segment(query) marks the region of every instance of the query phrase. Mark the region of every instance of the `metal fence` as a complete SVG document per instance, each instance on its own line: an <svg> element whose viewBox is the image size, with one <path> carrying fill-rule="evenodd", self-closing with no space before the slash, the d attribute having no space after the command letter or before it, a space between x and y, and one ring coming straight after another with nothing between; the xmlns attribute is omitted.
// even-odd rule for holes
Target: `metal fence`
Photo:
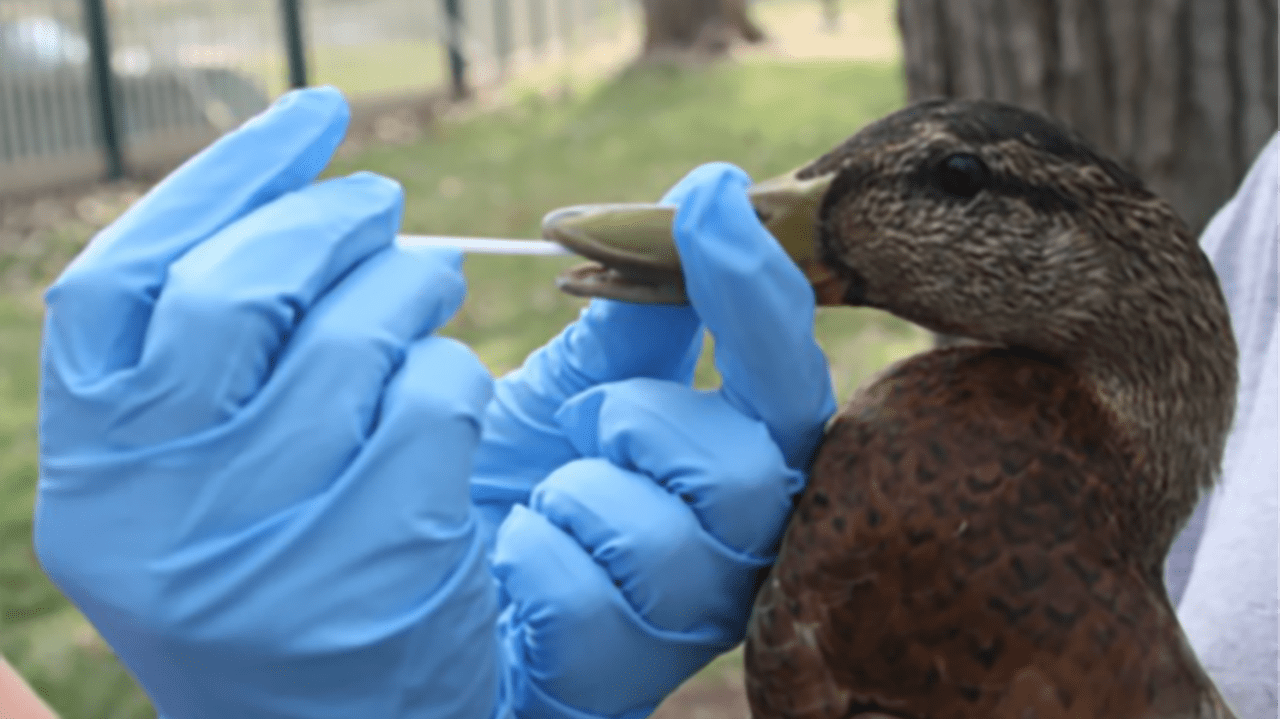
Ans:
<svg viewBox="0 0 1280 719"><path fill-rule="evenodd" d="M613 38L630 10L628 0L0 0L0 193L73 178L119 175L129 169L171 163L261 110L274 97L296 84L334 84L356 101L365 96L423 93L449 86L453 78L478 86L498 81L534 61L595 40Z"/></svg>

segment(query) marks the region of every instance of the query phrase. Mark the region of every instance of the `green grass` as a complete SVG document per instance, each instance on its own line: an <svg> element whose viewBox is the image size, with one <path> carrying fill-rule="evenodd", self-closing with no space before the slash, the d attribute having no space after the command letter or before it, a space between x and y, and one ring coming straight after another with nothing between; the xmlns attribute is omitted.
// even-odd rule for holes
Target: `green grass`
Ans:
<svg viewBox="0 0 1280 719"><path fill-rule="evenodd" d="M786 64L751 62L692 72L657 69L603 83L569 98L551 101L531 94L501 110L436 126L418 144L374 147L336 162L332 174L368 169L399 179L407 191L404 231L534 237L542 214L556 207L583 202L653 200L694 165L711 160L733 161L759 179L788 170L820 154L869 120L899 106L904 99L899 67L891 64ZM10 291L0 298L0 592L0 649L66 719L137 718L151 716L146 701L95 635L40 573L30 547L30 516L36 472L35 412L40 313L32 298L33 288L48 280L91 231L87 227L55 231L32 257L0 257L0 273ZM468 259L469 299L446 331L470 344L495 373L506 372L573 318L582 304L555 291L552 278L569 260L475 257ZM885 315L867 311L839 310L821 312L817 328L842 397L877 367L925 346L925 334ZM698 375L704 385L715 380L706 362Z"/></svg>
<svg viewBox="0 0 1280 719"><path fill-rule="evenodd" d="M30 303L8 296L0 297L0 497L0 633L0 651L65 718L135 719L152 715L145 698L103 644L39 570L31 546L31 517L36 479L36 429L33 421L37 398L39 313Z"/></svg>
<svg viewBox="0 0 1280 719"><path fill-rule="evenodd" d="M364 44L340 46L323 45L310 48L308 55L309 82L318 85L333 85L354 96L402 91L421 91L442 86L445 80L444 50L440 43L396 40ZM277 52L264 60L262 76L268 79L268 94L274 97L286 90L287 68L284 57Z"/></svg>
<svg viewBox="0 0 1280 719"><path fill-rule="evenodd" d="M36 433L33 418L37 395L39 324L32 309L7 299L0 303L0 489L4 498L0 532L0 619L5 625L42 618L61 605L60 597L52 586L36 573L30 547L29 518L33 503L36 477ZM0 642L9 635L0 633Z"/></svg>

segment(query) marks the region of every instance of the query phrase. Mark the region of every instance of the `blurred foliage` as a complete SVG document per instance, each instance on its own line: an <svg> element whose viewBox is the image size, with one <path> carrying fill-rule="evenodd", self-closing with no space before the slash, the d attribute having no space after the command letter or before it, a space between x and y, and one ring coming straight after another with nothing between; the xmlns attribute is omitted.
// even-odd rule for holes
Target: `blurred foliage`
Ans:
<svg viewBox="0 0 1280 719"><path fill-rule="evenodd" d="M695 164L716 159L736 162L757 178L783 172L818 156L869 120L900 105L904 97L899 68L891 64L787 64L752 62L691 72L663 69L632 73L571 97L554 99L531 94L496 111L433 126L428 137L411 145L370 147L336 161L333 174L367 169L399 179L406 189L405 231L523 237L536 237L541 216L555 207L583 202L653 200ZM31 547L31 515L36 477L36 413L40 311L26 290L0 294L0 501L0 649L65 719L138 719L153 715L145 699L99 638L40 572ZM552 277L572 260L508 257L468 258L469 299L446 331L469 343L494 372L506 372L573 318L583 303L556 292ZM843 398L872 370L925 346L925 334L895 319L871 311L836 310L820 313L818 335L829 352L838 392ZM93 230L79 227L51 232L47 246L60 256L17 260L0 256L0 264L48 276L27 278L46 283ZM703 385L715 380L706 361L698 374Z"/></svg>

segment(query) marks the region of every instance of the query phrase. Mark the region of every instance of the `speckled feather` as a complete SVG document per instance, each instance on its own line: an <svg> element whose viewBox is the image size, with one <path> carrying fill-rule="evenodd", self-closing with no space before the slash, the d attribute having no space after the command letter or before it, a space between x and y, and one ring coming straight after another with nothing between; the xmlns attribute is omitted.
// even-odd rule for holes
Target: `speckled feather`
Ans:
<svg viewBox="0 0 1280 719"><path fill-rule="evenodd" d="M1005 349L959 348L924 355L897 367L846 408L832 425L814 466L813 480L798 506L777 566L757 601L748 661L749 691L757 717L843 717L874 709L906 717L1114 717L1177 716L1146 711L1160 700L1172 706L1193 705L1206 679L1183 643L1151 641L1154 637L1178 638L1176 621L1158 578L1126 545L1122 524L1128 500L1123 486L1131 459L1120 434L1075 373L1041 357Z"/></svg>
<svg viewBox="0 0 1280 719"><path fill-rule="evenodd" d="M931 352L900 363L862 390L830 426L751 620L746 649L748 695L756 719L880 716L944 719L1231 717L1182 635L1162 583L1161 567L1170 542L1217 471L1234 406L1235 350L1225 305L1211 267L1172 210L1132 177L1047 120L994 102L933 102L908 109L871 126L807 170L838 173L823 204L820 244L825 263L848 280L850 303L880 307L934 330L978 339L984 345ZM990 170L989 182L973 197L949 197L930 177L940 162L956 152L977 155Z"/></svg>

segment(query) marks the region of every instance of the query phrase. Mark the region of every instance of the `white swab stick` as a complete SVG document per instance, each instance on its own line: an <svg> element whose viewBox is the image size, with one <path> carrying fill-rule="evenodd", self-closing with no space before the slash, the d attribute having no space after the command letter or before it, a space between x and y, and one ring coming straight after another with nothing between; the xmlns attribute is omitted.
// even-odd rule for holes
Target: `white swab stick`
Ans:
<svg viewBox="0 0 1280 719"><path fill-rule="evenodd" d="M511 255L552 256L570 255L570 252L557 243L541 240L468 237L431 235L397 235L397 242L404 247L453 247L467 253Z"/></svg>

